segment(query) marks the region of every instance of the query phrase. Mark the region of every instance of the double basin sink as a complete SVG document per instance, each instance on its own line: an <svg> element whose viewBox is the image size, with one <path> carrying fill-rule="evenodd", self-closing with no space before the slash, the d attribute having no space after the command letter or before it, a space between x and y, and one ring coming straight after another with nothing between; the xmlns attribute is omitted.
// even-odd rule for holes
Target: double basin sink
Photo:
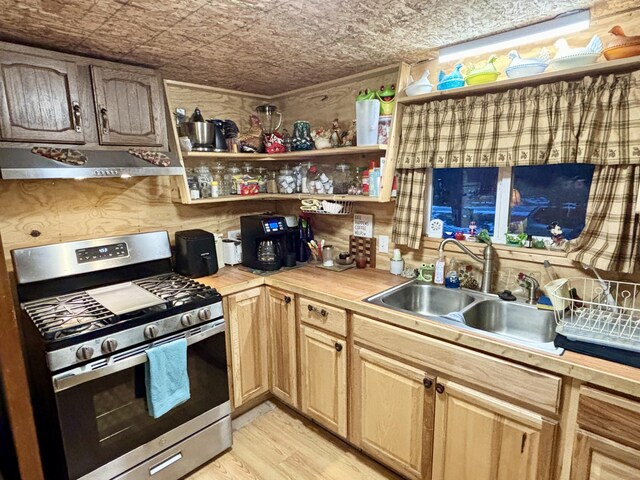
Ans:
<svg viewBox="0 0 640 480"><path fill-rule="evenodd" d="M564 350L554 346L555 330L556 323L553 312L538 309L534 306L517 301L513 302L502 300L495 295L458 289L450 289L420 282L414 280L382 292L366 299L367 302L426 318L430 320L472 331L549 353L560 355Z"/></svg>

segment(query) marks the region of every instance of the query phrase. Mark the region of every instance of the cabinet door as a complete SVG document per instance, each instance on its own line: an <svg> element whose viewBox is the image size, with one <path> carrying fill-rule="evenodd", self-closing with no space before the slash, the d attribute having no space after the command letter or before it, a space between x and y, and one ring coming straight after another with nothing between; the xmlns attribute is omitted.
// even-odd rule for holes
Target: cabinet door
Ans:
<svg viewBox="0 0 640 480"><path fill-rule="evenodd" d="M343 338L327 334L316 329L302 324L300 328L301 376L301 408L302 412L339 435L346 437L347 431L347 352L345 346L346 342Z"/></svg>
<svg viewBox="0 0 640 480"><path fill-rule="evenodd" d="M358 346L352 348L352 393L351 428L352 441L366 452L408 478L415 479L430 478L433 429L435 379L420 370Z"/></svg>
<svg viewBox="0 0 640 480"><path fill-rule="evenodd" d="M433 480L538 480L549 479L553 461L552 453L555 439L556 423L537 414L469 388L439 379L437 385L434 442Z"/></svg>
<svg viewBox="0 0 640 480"><path fill-rule="evenodd" d="M236 408L248 401L268 391L268 382L267 331L266 325L264 296L262 286L232 295L227 298L228 312L227 319L229 331L234 402Z"/></svg>
<svg viewBox="0 0 640 480"><path fill-rule="evenodd" d="M295 302L293 294L267 287L267 308L269 336L270 368L271 392L278 398L292 406L297 407L297 364Z"/></svg>
<svg viewBox="0 0 640 480"><path fill-rule="evenodd" d="M618 443L590 432L578 429L575 441L572 463L571 480L640 480L640 451Z"/></svg>
<svg viewBox="0 0 640 480"><path fill-rule="evenodd" d="M108 145L126 145L159 146L163 143L161 123L162 112L158 79L154 74L144 74L122 70L92 66L91 68L96 106L98 129L101 144Z"/></svg>
<svg viewBox="0 0 640 480"><path fill-rule="evenodd" d="M83 111L79 102L77 69L74 63L4 51L0 51L0 133L3 140L14 141L68 143L84 144L84 136L82 119Z"/></svg>

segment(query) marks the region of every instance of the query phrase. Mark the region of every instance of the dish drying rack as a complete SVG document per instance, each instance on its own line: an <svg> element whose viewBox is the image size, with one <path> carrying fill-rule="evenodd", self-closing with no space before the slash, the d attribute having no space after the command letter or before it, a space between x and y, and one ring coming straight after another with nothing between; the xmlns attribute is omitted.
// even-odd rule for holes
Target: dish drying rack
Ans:
<svg viewBox="0 0 640 480"><path fill-rule="evenodd" d="M353 215L353 202L340 200L329 200L303 199L302 204L300 208L303 212L315 214L332 215Z"/></svg>
<svg viewBox="0 0 640 480"><path fill-rule="evenodd" d="M557 326L556 331L570 339L583 341L618 348L640 352L640 296L640 284L585 278L573 278L567 280L568 284L561 284L549 293L554 309ZM574 287L585 300L572 298L570 293Z"/></svg>

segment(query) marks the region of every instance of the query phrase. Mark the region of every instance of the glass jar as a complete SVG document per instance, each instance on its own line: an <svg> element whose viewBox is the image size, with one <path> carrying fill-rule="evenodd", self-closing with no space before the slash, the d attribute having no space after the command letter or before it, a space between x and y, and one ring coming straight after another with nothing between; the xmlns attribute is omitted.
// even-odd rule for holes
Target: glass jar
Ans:
<svg viewBox="0 0 640 480"><path fill-rule="evenodd" d="M280 170L278 176L277 175L278 190L280 194L291 194L295 193L296 189L296 181L295 176L292 169L290 169L288 165L285 164Z"/></svg>
<svg viewBox="0 0 640 480"><path fill-rule="evenodd" d="M234 195L239 194L237 187L237 182L240 177L241 179L241 170L237 165L233 164L226 169L224 179L225 177L225 183L228 189L229 195Z"/></svg>
<svg viewBox="0 0 640 480"><path fill-rule="evenodd" d="M309 170L307 183L308 187L308 193L315 194L334 194L334 189L331 168L326 165L318 166L312 165Z"/></svg>
<svg viewBox="0 0 640 480"><path fill-rule="evenodd" d="M336 165L334 174L333 179L333 194L347 194L352 180L351 171L351 165L346 163L340 163Z"/></svg>
<svg viewBox="0 0 640 480"><path fill-rule="evenodd" d="M200 189L201 198L211 198L211 186L212 178L209 169L206 165L202 165L196 168L198 185Z"/></svg>
<svg viewBox="0 0 640 480"><path fill-rule="evenodd" d="M267 188L268 172L266 167L256 167L256 177L257 177L259 193L267 193Z"/></svg>
<svg viewBox="0 0 640 480"><path fill-rule="evenodd" d="M275 170L268 172L267 177L267 183L266 187L267 189L267 193L272 194L278 194L277 171Z"/></svg>
<svg viewBox="0 0 640 480"><path fill-rule="evenodd" d="M362 186L362 173L365 169L365 167L358 167L356 171L352 178L348 191L348 195L363 195Z"/></svg>
<svg viewBox="0 0 640 480"><path fill-rule="evenodd" d="M225 170L225 166L220 162L218 162L211 167L212 178L212 182L217 182L218 190L218 196L222 196L229 195L229 191L225 189L226 184L224 178Z"/></svg>

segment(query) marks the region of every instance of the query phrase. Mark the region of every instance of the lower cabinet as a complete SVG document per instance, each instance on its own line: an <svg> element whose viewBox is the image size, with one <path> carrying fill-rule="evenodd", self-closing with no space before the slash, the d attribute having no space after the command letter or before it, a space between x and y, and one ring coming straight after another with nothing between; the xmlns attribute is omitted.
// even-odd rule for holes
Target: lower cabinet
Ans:
<svg viewBox="0 0 640 480"><path fill-rule="evenodd" d="M538 414L450 381L439 379L436 388L433 472L433 480L543 480L551 478L554 445L557 423Z"/></svg>
<svg viewBox="0 0 640 480"><path fill-rule="evenodd" d="M351 440L368 454L410 479L430 478L433 433L434 395L435 379L421 370L381 355L365 348L355 345L352 350L351 417Z"/></svg>
<svg viewBox="0 0 640 480"><path fill-rule="evenodd" d="M579 429L576 434L573 457L571 480L640 480L640 451L587 431Z"/></svg>
<svg viewBox="0 0 640 480"><path fill-rule="evenodd" d="M231 295L226 298L227 306L227 325L228 325L234 405L237 408L248 401L269 391L269 378L268 359L264 289L259 287Z"/></svg>
<svg viewBox="0 0 640 480"><path fill-rule="evenodd" d="M269 346L269 373L272 394L289 405L297 407L298 403L297 374L297 336L295 299L293 294L269 287L266 287L267 306L266 310L267 318Z"/></svg>
<svg viewBox="0 0 640 480"><path fill-rule="evenodd" d="M301 409L303 413L340 436L346 437L347 433L347 350L346 340L342 337L328 334L306 325L300 325L300 347Z"/></svg>

